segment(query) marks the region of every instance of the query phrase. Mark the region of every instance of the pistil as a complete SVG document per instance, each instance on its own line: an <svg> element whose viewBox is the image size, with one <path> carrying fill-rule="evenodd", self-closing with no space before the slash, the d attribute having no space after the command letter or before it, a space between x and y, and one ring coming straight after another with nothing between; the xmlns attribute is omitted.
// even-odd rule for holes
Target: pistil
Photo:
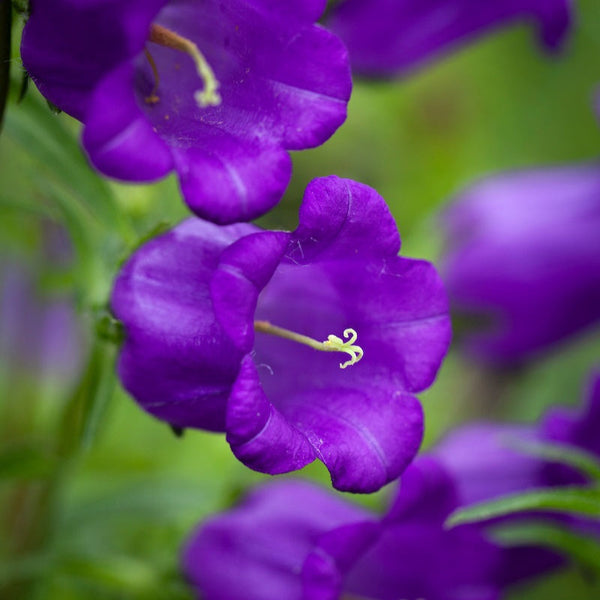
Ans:
<svg viewBox="0 0 600 600"><path fill-rule="evenodd" d="M203 89L195 92L194 98L198 105L202 108L209 106L218 106L221 102L221 97L218 91L219 83L211 67L205 57L194 42L160 25L152 24L148 40L159 45L186 53L194 62L198 74L203 84ZM153 61L149 61L153 70L156 85L151 94L147 100L150 103L155 103L159 100L156 92L158 81L158 75Z"/></svg>
<svg viewBox="0 0 600 600"><path fill-rule="evenodd" d="M343 352L350 355L350 359L343 363L340 363L340 368L344 369L349 366L354 365L362 359L364 353L361 347L355 344L357 337L357 332L353 329L349 328L344 330L343 336L348 341L343 341L340 337L333 335L329 335L326 341L321 342L308 336L274 325L267 321L257 321L253 322L255 331L280 337L306 345L316 350L328 352Z"/></svg>

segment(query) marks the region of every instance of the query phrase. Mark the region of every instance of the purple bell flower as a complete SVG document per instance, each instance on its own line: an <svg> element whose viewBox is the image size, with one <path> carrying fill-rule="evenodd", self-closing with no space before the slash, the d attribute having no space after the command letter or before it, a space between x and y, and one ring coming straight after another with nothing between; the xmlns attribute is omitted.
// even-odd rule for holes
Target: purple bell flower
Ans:
<svg viewBox="0 0 600 600"><path fill-rule="evenodd" d="M127 334L118 368L124 386L145 410L177 427L224 431L235 455L250 468L273 474L299 469L318 458L329 468L335 488L369 493L398 477L417 452L422 438L422 409L414 394L430 386L447 350L451 333L445 292L433 266L427 262L399 257L400 241L396 225L383 199L368 186L333 176L312 181L306 190L297 228L293 233L265 231L248 224L221 227L193 218L141 247L124 266L115 284L111 305Z"/></svg>
<svg viewBox="0 0 600 600"><path fill-rule="evenodd" d="M27 386L33 390L33 382L38 382L39 386L51 390L59 383L57 391L71 386L81 372L88 345L82 326L77 317L74 298L63 290L53 289L44 283L44 278L69 267L73 259L73 251L66 231L48 220L42 223L40 230L40 240L33 238L40 246L39 259L32 261L4 250L0 259L0 369L14 377L11 381L11 391L16 381L27 382Z"/></svg>
<svg viewBox="0 0 600 600"><path fill-rule="evenodd" d="M600 371L592 375L586 403L581 409L552 408L537 424L521 424L475 423L453 430L431 453L451 474L456 486L459 502L463 506L495 499L506 495L535 489L569 485L582 485L587 479L571 467L548 460L526 451L526 444L547 443L568 446L600 456L600 440L598 436L600 425ZM507 547L499 581L508 585L520 579L544 574L564 564L564 559L553 551L535 546ZM544 513L543 518L558 519L583 534L597 539L600 534L598 524L586 519ZM521 515L512 515L499 521L519 520ZM531 518L532 513L525 513L526 517Z"/></svg>
<svg viewBox="0 0 600 600"><path fill-rule="evenodd" d="M221 223L249 220L267 212L279 201L289 181L292 165L287 152L322 145L345 119L351 84L347 53L339 38L314 23L324 10L325 0L133 0L104 0L96 3L83 0L31 0L32 15L25 27L21 49L24 65L42 93L54 104L84 123L83 142L92 163L104 174L118 179L137 182L154 181L176 170L186 202L197 215Z"/></svg>
<svg viewBox="0 0 600 600"><path fill-rule="evenodd" d="M537 442L559 444L587 451L600 457L600 372L592 375L586 402L582 409L553 408L536 424L509 424L475 423L454 430L434 450L435 455L453 475L458 487L461 501L464 505L492 499L499 496L535 488L579 484L585 481L583 475L564 465L550 462L525 451L519 444Z"/></svg>
<svg viewBox="0 0 600 600"><path fill-rule="evenodd" d="M253 491L241 505L223 514L211 517L192 534L184 549L182 558L184 574L200 598L211 600L333 600L340 598L366 598L381 600L419 600L497 600L500 590L496 581L503 562L503 550L486 539L479 528L470 525L447 530L443 527L444 520L457 505L452 480L438 463L422 456L405 471L397 498L384 516L380 517L343 499L305 482L284 481L265 485Z"/></svg>
<svg viewBox="0 0 600 600"><path fill-rule="evenodd" d="M539 354L562 340L596 324L600 315L600 164L590 164L508 173L488 178L466 190L448 210L443 221L448 240L446 256L442 271L453 308L472 315L480 315L492 320L490 324L468 334L465 339L466 346L474 357L492 362L515 363Z"/></svg>
<svg viewBox="0 0 600 600"><path fill-rule="evenodd" d="M332 30L340 36L349 48L352 65L357 72L367 75L384 76L405 75L424 64L489 31L519 21L536 23L543 45L550 50L557 49L567 33L571 18L571 2L567 0L495 0L491 1L471 0L344 0L336 6L328 23Z"/></svg>

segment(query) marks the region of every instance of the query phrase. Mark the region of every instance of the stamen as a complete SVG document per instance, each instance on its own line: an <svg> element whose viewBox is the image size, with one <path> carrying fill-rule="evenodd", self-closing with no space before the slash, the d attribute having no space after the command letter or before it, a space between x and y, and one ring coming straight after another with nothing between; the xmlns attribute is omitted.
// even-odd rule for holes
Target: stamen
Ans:
<svg viewBox="0 0 600 600"><path fill-rule="evenodd" d="M254 327L255 331L268 334L273 335L294 341L308 346L316 350L328 352L343 352L349 354L350 358L345 362L340 364L340 368L344 369L349 366L354 365L362 359L364 354L363 349L355 343L357 339L357 332L353 329L349 328L343 331L344 338L351 338L344 342L341 338L334 335L329 335L326 341L320 342L310 337L273 325L267 321L254 321Z"/></svg>
<svg viewBox="0 0 600 600"><path fill-rule="evenodd" d="M160 81L158 70L155 62L152 56L149 51L145 48L144 53L150 65L153 75L154 81L154 85L149 95L145 98L145 102L149 104L154 104L159 103L160 99L157 93Z"/></svg>
<svg viewBox="0 0 600 600"><path fill-rule="evenodd" d="M191 57L195 64L198 75L203 83L203 89L195 92L194 99L201 108L208 106L218 106L221 102L221 97L218 91L219 83L212 69L204 56L200 51L195 43L160 25L152 24L148 40L154 43L186 53Z"/></svg>

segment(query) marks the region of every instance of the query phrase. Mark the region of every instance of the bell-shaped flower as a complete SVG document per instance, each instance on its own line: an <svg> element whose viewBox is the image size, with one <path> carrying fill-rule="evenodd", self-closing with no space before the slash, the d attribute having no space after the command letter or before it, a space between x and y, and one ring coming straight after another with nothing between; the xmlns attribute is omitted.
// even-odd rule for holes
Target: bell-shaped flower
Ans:
<svg viewBox="0 0 600 600"><path fill-rule="evenodd" d="M478 422L454 430L435 448L434 453L452 474L460 491L461 503L468 504L488 500L507 494L539 488L583 483L585 479L583 475L572 468L537 455L530 450L537 444L555 444L585 451L600 458L600 440L598 433L600 426L600 371L592 374L585 404L578 410L555 406L536 424L505 424Z"/></svg>
<svg viewBox="0 0 600 600"><path fill-rule="evenodd" d="M5 250L0 260L0 363L5 371L14 375L10 382L11 393L20 398L16 388L21 383L29 393L41 394L40 389L51 396L67 393L81 372L88 345L82 325L78 320L74 298L63 290L47 285L47 281L68 269L74 255L65 230L48 221L41 224L39 240L32 236L30 241L39 245L39 258L33 263L21 255Z"/></svg>
<svg viewBox="0 0 600 600"><path fill-rule="evenodd" d="M124 386L144 409L176 427L224 431L235 455L250 468L273 474L299 469L317 458L325 463L337 489L371 492L398 477L413 458L422 440L423 412L414 394L430 386L447 350L451 333L445 292L433 266L424 261L399 257L400 241L396 225L383 199L368 186L333 176L312 181L306 191L295 232L265 231L247 224L220 227L194 218L142 246L126 263L116 281L112 297L113 314L123 322L126 334L118 369Z"/></svg>
<svg viewBox="0 0 600 600"><path fill-rule="evenodd" d="M541 353L565 338L593 326L600 318L600 164L588 164L500 174L484 180L464 191L446 213L443 222L447 237L447 250L442 272L453 308L478 321L486 321L466 332L465 345L474 357L492 362L515 363Z"/></svg>
<svg viewBox="0 0 600 600"><path fill-rule="evenodd" d="M31 3L32 13L24 31L21 49L24 66L47 99L84 123L83 143L92 163L105 175L127 181L150 182L176 170L186 203L198 215L221 224L249 220L269 211L282 196L291 175L290 151L322 145L345 119L351 83L346 49L336 36L314 23L324 10L325 0L225 0L105 0L97 3L86 0L37 0Z"/></svg>
<svg viewBox="0 0 600 600"><path fill-rule="evenodd" d="M571 2L567 0L495 0L491 1L471 0L343 0L333 8L328 24L343 40L349 49L353 69L362 74L374 76L384 76L405 75L417 68L492 30L518 22L532 22L537 28L544 46L551 51L557 49L567 33L571 19Z"/></svg>
<svg viewBox="0 0 600 600"><path fill-rule="evenodd" d="M538 449L553 446L558 457L568 451L583 451L600 458L600 441L597 433L600 426L600 372L592 374L585 404L579 409L553 407L535 424L477 422L466 425L453 431L431 452L451 475L454 481L461 506L498 499L503 496L559 486L580 485L590 482L580 471L554 460L552 456L539 453ZM521 578L534 576L549 572L564 563L564 558L547 547L529 545L510 549L505 556L501 580L508 584ZM598 540L600 536L598 521L547 512L534 514L530 512L511 515L494 521L508 522L535 517L559 522L582 535Z"/></svg>
<svg viewBox="0 0 600 600"><path fill-rule="evenodd" d="M222 514L211 517L190 536L182 556L184 575L199 597L208 600L333 600L341 598L367 598L375 600L419 599L436 600L497 600L500 596L500 587L497 582L503 563L503 550L488 540L478 527L464 526L450 530L443 528L444 521L457 504L452 480L440 465L431 459L422 456L406 470L398 495L383 518L309 483L288 481L265 485L253 491L242 504Z"/></svg>

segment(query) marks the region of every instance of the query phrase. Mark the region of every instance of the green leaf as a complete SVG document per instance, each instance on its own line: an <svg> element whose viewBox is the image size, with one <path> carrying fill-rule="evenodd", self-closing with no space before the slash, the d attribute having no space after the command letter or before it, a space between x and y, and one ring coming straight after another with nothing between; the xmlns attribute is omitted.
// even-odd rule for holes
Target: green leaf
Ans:
<svg viewBox="0 0 600 600"><path fill-rule="evenodd" d="M27 444L19 444L21 445L5 447L0 450L0 481L8 479L12 480L17 479L35 479L45 477L50 474L52 467L52 463L45 455L41 448Z"/></svg>
<svg viewBox="0 0 600 600"><path fill-rule="evenodd" d="M493 537L498 543L508 546L519 546L530 545L547 547L571 558L585 569L593 571L600 576L600 541L590 536L576 531L563 524L535 521L523 523L504 525L493 532Z"/></svg>
<svg viewBox="0 0 600 600"><path fill-rule="evenodd" d="M48 554L40 554L38 555L31 555L25 558L3 560L0 564L0 585L13 581L25 580L38 578L46 572L52 565L52 556Z"/></svg>
<svg viewBox="0 0 600 600"><path fill-rule="evenodd" d="M3 117L10 86L10 71L12 16L12 6L10 2L6 0L0 2L0 132L2 128Z"/></svg>
<svg viewBox="0 0 600 600"><path fill-rule="evenodd" d="M593 480L600 482L600 463L595 455L570 445L531 441L514 440L512 444L517 450L530 454L550 462L555 462L572 467Z"/></svg>
<svg viewBox="0 0 600 600"><path fill-rule="evenodd" d="M95 436L114 389L115 378L113 374L116 349L114 345L101 340L97 339L92 350L86 370L83 374L72 396L65 407L60 428L58 455L68 458L81 450L85 450L89 448Z"/></svg>
<svg viewBox="0 0 600 600"><path fill-rule="evenodd" d="M451 514L444 525L449 528L459 525L481 521L516 513L528 511L548 511L600 518L600 487L575 487L549 488L541 488L522 493L507 495L493 500L475 504L458 510Z"/></svg>
<svg viewBox="0 0 600 600"><path fill-rule="evenodd" d="M108 183L90 167L80 146L73 126L74 122L67 117L54 115L38 93L28 93L17 109L8 112L6 122L6 134L26 152L38 173L54 181L70 192L71 199L81 204L106 231L116 231L126 240L127 244L133 244L135 237L131 225L125 217Z"/></svg>

